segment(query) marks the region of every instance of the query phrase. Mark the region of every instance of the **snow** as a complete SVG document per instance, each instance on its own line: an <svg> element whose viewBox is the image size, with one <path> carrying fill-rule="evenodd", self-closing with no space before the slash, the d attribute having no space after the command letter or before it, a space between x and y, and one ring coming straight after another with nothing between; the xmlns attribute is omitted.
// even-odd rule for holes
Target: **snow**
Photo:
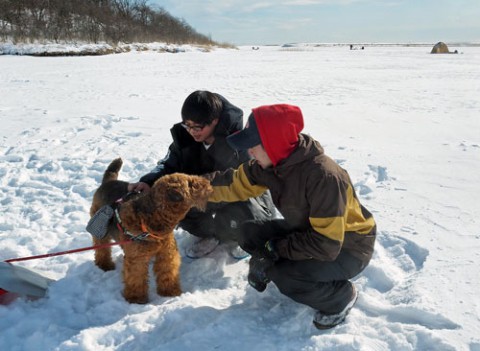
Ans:
<svg viewBox="0 0 480 351"><path fill-rule="evenodd" d="M0 55L21 55L44 56L68 56L101 55L115 53L122 53L134 51L146 51L167 52L174 53L196 51L205 52L209 49L205 46L193 45L177 45L158 42L146 43L131 43L133 44L121 43L113 46L106 43L100 43L96 44L80 42L74 44L58 42L58 43L51 42L17 43L10 41L0 43Z"/></svg>
<svg viewBox="0 0 480 351"><path fill-rule="evenodd" d="M346 47L310 47L285 50L275 45L254 50L246 46L238 50L190 51L174 54L145 51L103 56L63 57L0 56L0 202L3 214L0 218L0 260L75 249L92 245L90 235L85 231L91 198L109 161L120 155L124 161L120 179L137 182L166 152L171 140L168 128L180 119L180 108L187 94L201 88L221 93L248 114L251 108L264 104L289 103L301 106L305 119L305 131L319 140L331 157L348 170L362 203L375 215L379 231L374 258L365 271L354 279L360 295L345 323L329 331L317 331L312 324L313 310L284 297L272 283L263 294L255 291L246 282L248 262L233 260L222 246L207 257L194 261L183 256L181 271L183 295L173 298L159 297L150 287L150 303L143 305L128 304L121 295L122 250L113 248L117 269L106 273L94 266L92 251L16 263L55 279L45 298L32 301L21 298L0 309L0 344L3 350L306 350L480 350L480 282L478 271L480 264L479 199L478 172L480 168L480 47L462 47L460 55L429 55L431 47L371 47L353 52ZM192 237L180 229L175 233L182 255Z"/></svg>

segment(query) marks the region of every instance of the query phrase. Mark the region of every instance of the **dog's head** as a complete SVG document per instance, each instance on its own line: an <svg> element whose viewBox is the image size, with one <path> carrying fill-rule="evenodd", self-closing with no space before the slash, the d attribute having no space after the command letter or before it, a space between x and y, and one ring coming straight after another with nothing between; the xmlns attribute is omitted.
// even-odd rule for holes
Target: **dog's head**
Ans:
<svg viewBox="0 0 480 351"><path fill-rule="evenodd" d="M209 197L213 191L209 181L203 177L179 173L175 173L161 177L158 181L156 181L151 190L149 195L153 197L153 201L157 203L162 203L165 207L180 208L189 208L194 207L200 210L205 210Z"/></svg>
<svg viewBox="0 0 480 351"><path fill-rule="evenodd" d="M127 227L133 232L147 231L158 234L171 232L176 225L183 219L189 210L193 207L203 211L206 208L209 196L213 191L209 180L199 176L188 175L180 173L173 174L164 176L157 180L151 189L147 194L136 200L130 201L122 205L121 212L122 220Z"/></svg>

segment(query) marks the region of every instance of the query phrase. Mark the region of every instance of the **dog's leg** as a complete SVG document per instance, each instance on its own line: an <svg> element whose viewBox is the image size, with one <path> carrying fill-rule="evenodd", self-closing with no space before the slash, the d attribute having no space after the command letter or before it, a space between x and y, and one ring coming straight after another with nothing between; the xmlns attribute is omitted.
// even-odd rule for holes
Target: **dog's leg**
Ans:
<svg viewBox="0 0 480 351"><path fill-rule="evenodd" d="M112 259L111 247L107 247L105 248L95 249L95 264L101 269L105 271L115 270L115 265ZM106 244L110 242L110 238L108 237L103 239L93 238L93 242L94 246Z"/></svg>
<svg viewBox="0 0 480 351"><path fill-rule="evenodd" d="M147 255L135 254L135 250L127 250L126 247L123 268L124 291L123 294L126 300L131 303L144 304L148 302L148 281L149 259L151 257Z"/></svg>
<svg viewBox="0 0 480 351"><path fill-rule="evenodd" d="M181 258L177 248L176 242L172 232L161 244L161 250L156 253L153 269L156 277L157 289L157 293L162 296L177 296L182 293L181 289L179 272L180 268Z"/></svg>

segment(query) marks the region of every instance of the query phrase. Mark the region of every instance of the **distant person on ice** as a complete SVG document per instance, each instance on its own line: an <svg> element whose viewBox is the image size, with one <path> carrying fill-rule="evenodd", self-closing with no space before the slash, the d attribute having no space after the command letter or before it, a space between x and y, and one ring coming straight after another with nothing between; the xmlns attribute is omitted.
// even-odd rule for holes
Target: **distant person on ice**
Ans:
<svg viewBox="0 0 480 351"><path fill-rule="evenodd" d="M248 283L261 293L270 281L274 282L281 292L297 302L310 306L316 310L313 322L318 329L327 329L335 326L343 321L357 299L357 290L349 280L363 271L372 257L376 235L376 225L371 213L360 204L348 173L325 154L320 144L310 136L301 133L304 124L301 110L295 106L283 104L254 108L243 131L226 138L230 145L239 150L247 150L254 159L241 165L238 169L210 175L214 191L210 201L215 202L244 201L250 197L258 196L269 188L274 203L284 219L244 222L240 229L239 245L252 255L249 264Z"/></svg>
<svg viewBox="0 0 480 351"><path fill-rule="evenodd" d="M181 110L182 122L175 124L171 129L173 141L169 148L167 155L159 162L154 170L140 178L139 182L130 184L129 191L148 191L155 181L164 175L179 172L195 175L200 175L216 171L223 171L229 168L235 168L250 158L246 151L237 152L226 141L227 136L242 129L243 123L243 111L218 94L199 90L192 93L186 98ZM242 221L249 219L267 219L273 217L274 209L270 195L267 193L258 198L247 199L236 203L210 204L204 213L193 208L180 223L180 227L198 238L186 250L186 255L191 258L199 258L213 251L220 242L234 243L228 247L233 258L244 258L247 254L236 245L236 233Z"/></svg>

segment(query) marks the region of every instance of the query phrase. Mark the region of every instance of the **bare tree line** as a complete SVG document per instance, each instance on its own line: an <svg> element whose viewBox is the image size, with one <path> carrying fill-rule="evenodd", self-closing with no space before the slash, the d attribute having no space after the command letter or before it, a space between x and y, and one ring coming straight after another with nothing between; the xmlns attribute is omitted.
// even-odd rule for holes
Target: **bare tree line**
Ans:
<svg viewBox="0 0 480 351"><path fill-rule="evenodd" d="M35 40L70 41L105 42L115 44L119 42L131 43L136 42L152 42L156 41L181 44L185 43L206 44L215 44L210 38L197 32L183 20L175 18L162 8L154 9L147 4L148 0L0 0L0 38L4 40L12 40L16 42L30 42Z"/></svg>

